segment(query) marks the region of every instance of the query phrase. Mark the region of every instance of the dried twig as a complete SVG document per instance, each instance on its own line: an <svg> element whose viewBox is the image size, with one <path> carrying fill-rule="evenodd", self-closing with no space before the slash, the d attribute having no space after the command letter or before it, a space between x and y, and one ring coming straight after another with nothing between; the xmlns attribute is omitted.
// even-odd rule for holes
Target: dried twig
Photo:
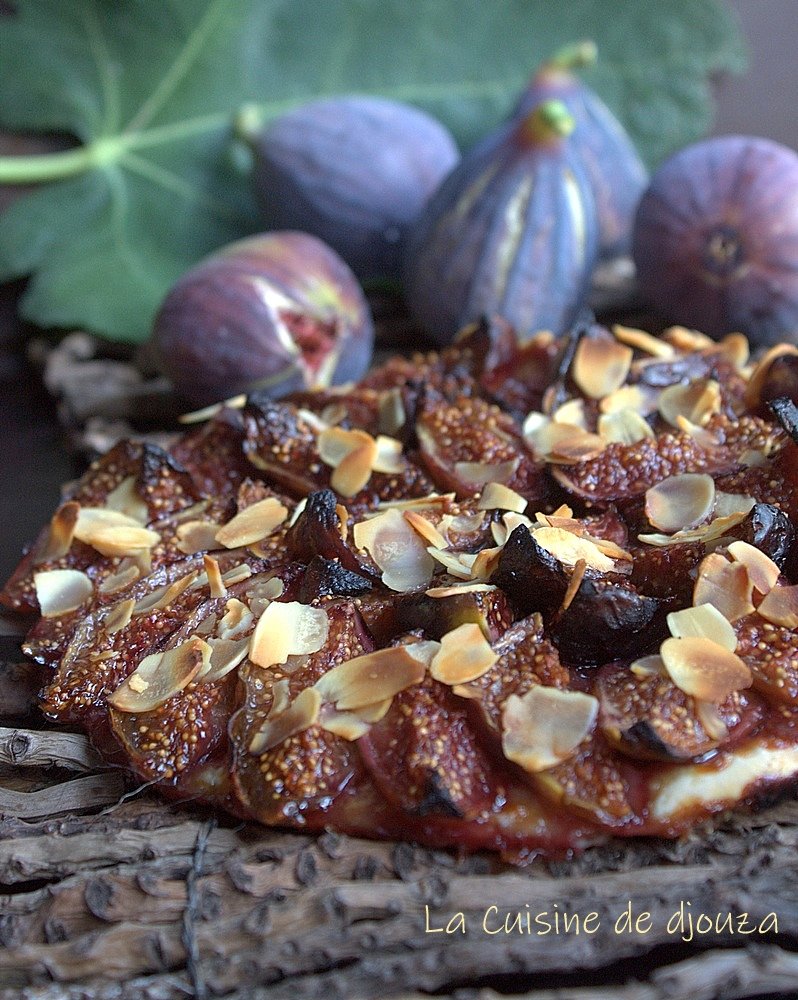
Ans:
<svg viewBox="0 0 798 1000"><path fill-rule="evenodd" d="M86 736L78 734L8 728L0 727L0 764L5 764L23 767L60 767L71 771L86 772L94 772L106 768L103 759L93 748Z"/></svg>
<svg viewBox="0 0 798 1000"><path fill-rule="evenodd" d="M50 786L36 791L26 792L0 787L0 816L27 818L48 817L65 813L93 809L118 799L125 787L125 777L120 773L106 773L84 777Z"/></svg>

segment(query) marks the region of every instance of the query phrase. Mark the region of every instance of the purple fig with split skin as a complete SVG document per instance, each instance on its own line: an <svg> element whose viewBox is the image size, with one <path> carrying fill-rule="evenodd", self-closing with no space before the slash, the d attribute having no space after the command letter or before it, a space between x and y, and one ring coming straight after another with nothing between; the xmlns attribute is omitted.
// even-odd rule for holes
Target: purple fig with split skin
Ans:
<svg viewBox="0 0 798 1000"><path fill-rule="evenodd" d="M235 242L209 256L183 275L168 293L155 318L152 338L163 368L178 393L191 405L202 406L254 389L266 389L274 398L296 390L342 383L361 378L370 364L374 334L370 310L355 276L333 250L318 239L305 233L286 231L255 236Z"/></svg>
<svg viewBox="0 0 798 1000"><path fill-rule="evenodd" d="M722 136L696 143L671 156L654 174L636 215L633 252L641 291L667 320L689 326L716 337L738 331L746 334L754 345L768 345L783 341L798 342L798 153L768 139L740 136Z"/></svg>

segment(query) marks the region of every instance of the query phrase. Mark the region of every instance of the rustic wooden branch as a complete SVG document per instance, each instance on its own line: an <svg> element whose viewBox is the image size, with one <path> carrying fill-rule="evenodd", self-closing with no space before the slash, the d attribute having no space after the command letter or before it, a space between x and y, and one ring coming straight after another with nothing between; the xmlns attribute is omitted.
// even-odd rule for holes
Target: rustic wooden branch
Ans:
<svg viewBox="0 0 798 1000"><path fill-rule="evenodd" d="M103 770L106 766L102 758L91 745L87 737L81 734L0 727L0 763L23 767L58 767L73 771L84 772Z"/></svg>
<svg viewBox="0 0 798 1000"><path fill-rule="evenodd" d="M10 815L21 818L31 818L48 817L77 810L87 810L118 801L125 790L126 782L122 773L107 773L88 776L56 784L34 791L23 792L0 786L0 815Z"/></svg>

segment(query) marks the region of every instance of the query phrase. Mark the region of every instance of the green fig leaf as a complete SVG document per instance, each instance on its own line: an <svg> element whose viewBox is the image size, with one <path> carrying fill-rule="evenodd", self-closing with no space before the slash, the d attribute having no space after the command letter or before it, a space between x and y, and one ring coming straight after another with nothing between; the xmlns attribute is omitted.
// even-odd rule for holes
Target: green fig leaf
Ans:
<svg viewBox="0 0 798 1000"><path fill-rule="evenodd" d="M257 210L248 185L245 153L232 139L231 123L241 106L255 104L264 121L314 97L349 92L376 93L417 104L442 119L466 147L507 114L536 64L566 43L587 36L599 43L599 63L583 76L617 112L650 163L702 133L710 120L710 76L743 67L744 58L739 31L721 0L673 0L667 5L625 0L203 0L15 0L16 14L0 18L0 127L16 132L61 132L74 136L78 145L63 152L31 157L0 157L0 183L37 183L32 193L15 201L0 217L0 281L31 275L20 305L23 316L41 326L82 327L115 339L137 341L147 336L155 310L173 280L214 248L258 230Z"/></svg>

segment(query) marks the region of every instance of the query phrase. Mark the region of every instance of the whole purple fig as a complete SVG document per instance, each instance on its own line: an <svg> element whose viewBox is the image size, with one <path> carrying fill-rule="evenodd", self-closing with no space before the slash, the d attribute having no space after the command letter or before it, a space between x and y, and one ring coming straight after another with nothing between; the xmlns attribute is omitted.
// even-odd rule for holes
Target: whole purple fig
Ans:
<svg viewBox="0 0 798 1000"><path fill-rule="evenodd" d="M648 173L630 137L604 102L573 71L578 68L591 65L597 58L597 50L593 41L583 41L565 47L540 66L515 108L513 119L522 118L543 100L560 99L566 106L576 122L570 142L581 159L592 186L599 228L599 252L602 257L629 253L635 210L648 181Z"/></svg>
<svg viewBox="0 0 798 1000"><path fill-rule="evenodd" d="M454 139L442 124L421 110L396 101L366 96L342 96L310 102L281 116L263 130L247 125L245 116L239 118L239 131L249 140L254 152L253 180L266 227L298 229L317 235L333 247L362 279L398 278L407 229L417 218L431 194L460 157Z"/></svg>
<svg viewBox="0 0 798 1000"><path fill-rule="evenodd" d="M459 329L486 314L501 316L514 326L523 340L544 327L559 335L569 327L583 302L597 252L597 227L590 183L567 141L575 121L561 101L544 101L523 119L505 124L465 156L430 201L415 228L408 249L405 274L407 302L416 318L438 342L448 343Z"/></svg>
<svg viewBox="0 0 798 1000"><path fill-rule="evenodd" d="M798 153L767 139L727 135L694 144L673 155L656 171L638 209L635 226L633 253L642 292L666 318L716 336L736 331L744 332L756 345L798 339Z"/></svg>
<svg viewBox="0 0 798 1000"><path fill-rule="evenodd" d="M191 268L169 291L156 316L152 335L162 366L180 395L194 405L202 406L254 388L267 388L275 397L297 389L334 384L361 378L369 365L373 344L373 328L369 309L357 280L338 255L320 240L305 233L287 231L255 236L231 244Z"/></svg>

